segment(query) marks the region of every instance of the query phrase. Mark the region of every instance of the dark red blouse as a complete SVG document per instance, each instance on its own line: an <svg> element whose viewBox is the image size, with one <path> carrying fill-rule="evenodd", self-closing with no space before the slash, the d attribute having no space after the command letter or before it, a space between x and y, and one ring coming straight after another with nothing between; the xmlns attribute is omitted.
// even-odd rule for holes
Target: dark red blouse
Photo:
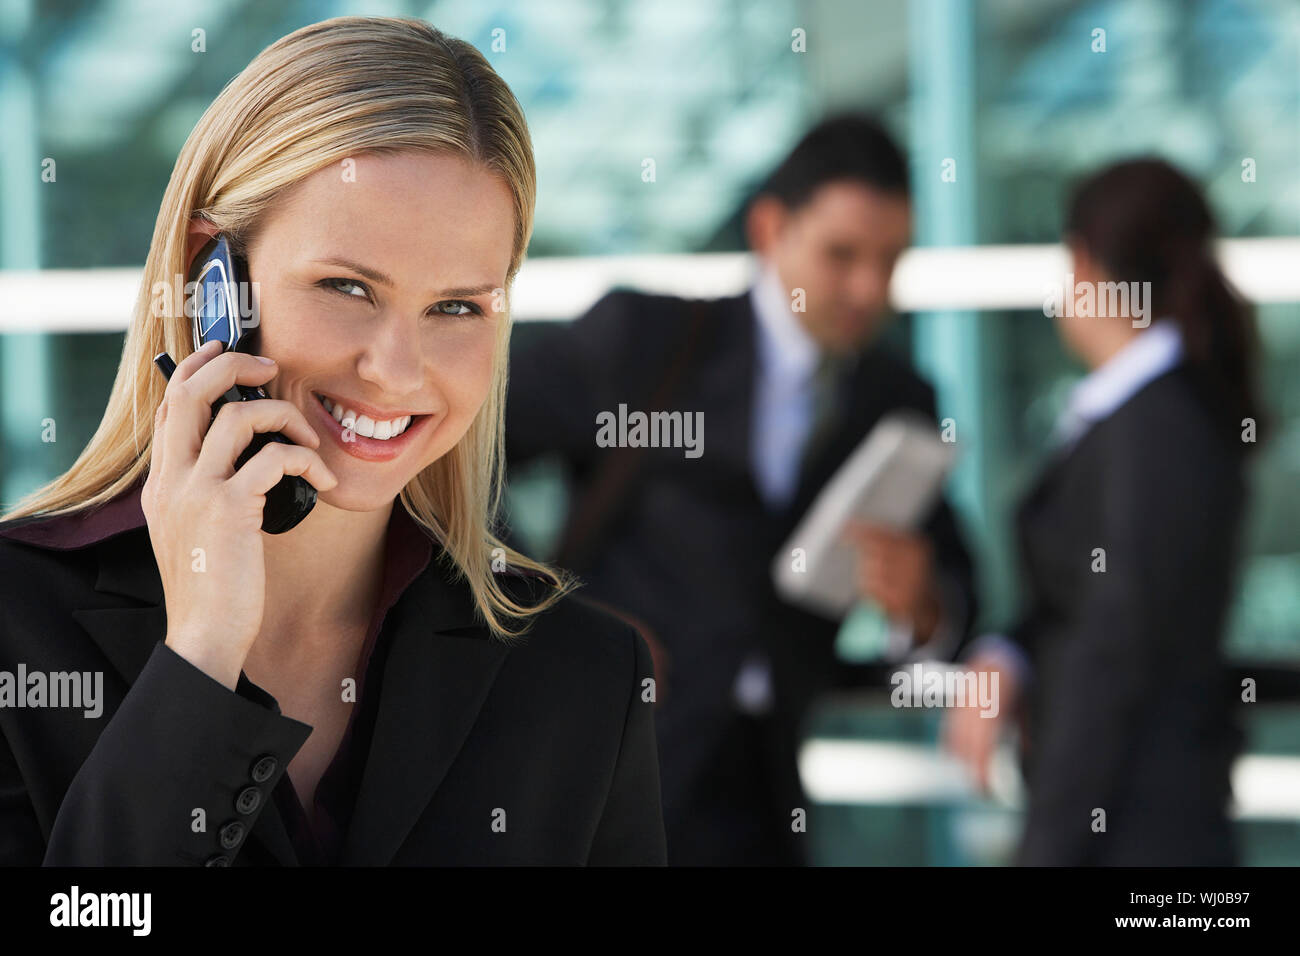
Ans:
<svg viewBox="0 0 1300 956"><path fill-rule="evenodd" d="M352 812L372 734L387 643L383 623L388 612L408 586L423 572L433 555L434 542L410 516L400 500L396 500L389 521L380 598L371 621L354 673L358 675L357 696L338 750L319 781L311 813L306 812L287 773L280 779L273 796L302 865L333 865L338 857Z"/></svg>

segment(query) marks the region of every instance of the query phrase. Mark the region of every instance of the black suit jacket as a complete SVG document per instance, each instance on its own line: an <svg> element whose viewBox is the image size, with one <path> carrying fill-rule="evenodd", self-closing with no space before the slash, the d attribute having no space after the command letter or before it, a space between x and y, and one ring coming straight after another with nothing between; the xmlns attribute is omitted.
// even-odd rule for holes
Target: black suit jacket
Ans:
<svg viewBox="0 0 1300 956"><path fill-rule="evenodd" d="M1023 864L1231 865L1236 857L1227 811L1230 766L1242 742L1220 644L1235 575L1245 494L1241 443L1233 444L1197 377L1184 365L1152 381L1111 415L1088 430L1073 450L1050 466L1019 508L1018 535L1027 595L1026 614L1009 634L1029 652L1035 674L1027 711L1025 762L1030 804L1018 861ZM1106 832L1093 832L1094 810L1105 810ZM1096 548L1104 550L1105 572L1094 571Z"/></svg>
<svg viewBox="0 0 1300 956"><path fill-rule="evenodd" d="M864 671L841 664L832 651L841 622L793 608L775 595L769 571L773 558L826 481L886 411L910 407L934 417L933 391L905 364L878 347L866 352L841 389L839 423L819 452L806 460L792 503L769 511L752 478L749 449L754 390L756 321L748 294L698 303L706 312L706 335L677 395L669 402L672 410L704 413L703 455L687 459L681 448L646 448L641 476L582 573L594 594L646 620L668 654L667 692L656 712L670 863L797 863L806 860L803 839L791 833L792 811L808 805L797 775L796 753L806 712L815 696L831 688L856 686ZM642 409L684 337L692 303L680 298L618 290L605 296L577 321L551 330L513 356L505 435L510 464L555 452L570 466L578 500L586 493L604 450L595 444L597 413ZM965 635L975 607L971 564L948 506L940 502L927 524L944 577L954 583L957 632ZM745 659L759 649L772 661L774 705L769 714L757 721L739 711L732 700L732 685Z"/></svg>
<svg viewBox="0 0 1300 956"><path fill-rule="evenodd" d="M233 692L167 648L162 586L136 495L134 526L98 541L81 541L72 522L54 518L10 528L0 539L4 615L0 631L0 671L103 672L103 714L93 719L79 710L0 707L0 863L11 865L295 865L299 861L271 794L312 728L281 713L273 698L243 676ZM469 589L441 572L435 541L433 558L384 618L387 651L371 745L341 856L342 865L545 864L663 864L665 856L653 721L643 682L654 675L646 643L634 629L572 595L544 613L521 643L507 648L476 621ZM520 600L540 584L518 576L508 585ZM197 808L206 812L206 832L192 831Z"/></svg>

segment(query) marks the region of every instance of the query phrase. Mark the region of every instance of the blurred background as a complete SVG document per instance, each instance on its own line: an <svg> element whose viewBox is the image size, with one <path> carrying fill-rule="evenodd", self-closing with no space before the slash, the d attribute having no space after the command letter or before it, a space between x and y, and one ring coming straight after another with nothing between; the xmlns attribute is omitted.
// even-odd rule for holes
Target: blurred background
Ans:
<svg viewBox="0 0 1300 956"><path fill-rule="evenodd" d="M948 489L980 560L984 626L1000 626L1015 609L1009 515L1080 367L1066 357L1040 304L1061 267L1060 212L1070 183L1107 161L1153 151L1182 166L1202 184L1219 218L1228 273L1256 304L1266 351L1266 394L1278 432L1255 466L1254 515L1228 647L1243 672L1300 666L1300 5L1293 0L768 0L346 2L234 0L0 0L0 497L6 505L69 467L100 421L160 201L180 145L213 96L267 44L303 25L340 14L416 15L478 46L513 88L529 120L540 175L536 229L516 294L517 337L577 316L615 283L692 295L732 294L752 276L739 219L747 194L822 114L845 106L876 112L908 151L913 170L916 243L897 270L892 297L903 318L889 333L938 388L941 414L964 422L964 455ZM1001 799L975 800L960 770L934 747L939 713L891 709L884 692L826 699L811 726L801 768L816 805L811 835L819 863L996 864L1008 859L1019 822L1014 781ZM1256 704L1234 781L1245 857L1252 864L1300 864L1300 702ZM513 479L510 518L543 555L553 542L566 507L563 482L544 462ZM844 655L860 654L851 617L840 637ZM957 160L955 184L931 174L948 157ZM792 52L793 30L806 31L806 52ZM57 422L57 441L42 440L43 420ZM644 158L655 159L655 182L642 180Z"/></svg>

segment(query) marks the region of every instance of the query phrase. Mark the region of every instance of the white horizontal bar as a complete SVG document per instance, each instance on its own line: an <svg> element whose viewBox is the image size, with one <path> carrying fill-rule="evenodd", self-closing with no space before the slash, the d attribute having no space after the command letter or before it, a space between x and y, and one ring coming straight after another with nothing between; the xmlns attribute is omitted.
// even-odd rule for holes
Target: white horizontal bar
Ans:
<svg viewBox="0 0 1300 956"><path fill-rule="evenodd" d="M17 270L0 272L0 332L118 332L126 330L142 276L142 269L127 268L73 270Z"/></svg>
<svg viewBox="0 0 1300 956"><path fill-rule="evenodd" d="M799 755L799 772L808 795L819 803L837 804L892 805L952 804L978 799L964 766L939 747L878 741L832 740L814 738L804 743ZM1300 756L1244 755L1235 761L1230 777L1234 796L1233 818L1240 820L1300 820ZM1009 808L1019 808L1018 798L998 800ZM1005 788L1004 792L1015 793L1017 788Z"/></svg>
<svg viewBox="0 0 1300 956"><path fill-rule="evenodd" d="M514 307L516 320L575 318L614 285L624 285L642 290L704 298L731 294L745 289L756 267L753 258L745 252L673 255L541 258L526 260L516 281ZM1067 252L1059 244L909 249L900 259L890 293L898 311L1025 309L1041 309L1051 287L1059 287L1068 268ZM138 268L0 272L0 331L112 332L125 330L142 277ZM1300 238L1224 240L1218 251L1230 279L1249 300L1257 303L1300 302Z"/></svg>

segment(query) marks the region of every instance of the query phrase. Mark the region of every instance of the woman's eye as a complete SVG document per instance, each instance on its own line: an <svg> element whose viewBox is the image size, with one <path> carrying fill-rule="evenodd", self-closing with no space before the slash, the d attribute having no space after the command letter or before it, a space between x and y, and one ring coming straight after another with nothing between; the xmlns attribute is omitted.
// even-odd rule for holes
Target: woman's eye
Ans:
<svg viewBox="0 0 1300 956"><path fill-rule="evenodd" d="M321 280L321 285L346 296L364 299L369 299L369 292L366 286L361 282L340 277L333 277ZM348 286L353 290L360 290L360 295L355 291L348 291Z"/></svg>
<svg viewBox="0 0 1300 956"><path fill-rule="evenodd" d="M476 304L460 300L448 300L448 301L440 303L435 307L440 314L451 316L467 316L477 314L481 314L481 310ZM461 311L443 311L446 306L448 306Z"/></svg>
<svg viewBox="0 0 1300 956"><path fill-rule="evenodd" d="M367 286L360 281L339 277L332 277L321 280L318 285L344 296L355 298L365 301L371 301L371 294ZM453 317L464 317L482 314L482 310L474 303L462 300L448 300L437 304L434 308L438 314Z"/></svg>

